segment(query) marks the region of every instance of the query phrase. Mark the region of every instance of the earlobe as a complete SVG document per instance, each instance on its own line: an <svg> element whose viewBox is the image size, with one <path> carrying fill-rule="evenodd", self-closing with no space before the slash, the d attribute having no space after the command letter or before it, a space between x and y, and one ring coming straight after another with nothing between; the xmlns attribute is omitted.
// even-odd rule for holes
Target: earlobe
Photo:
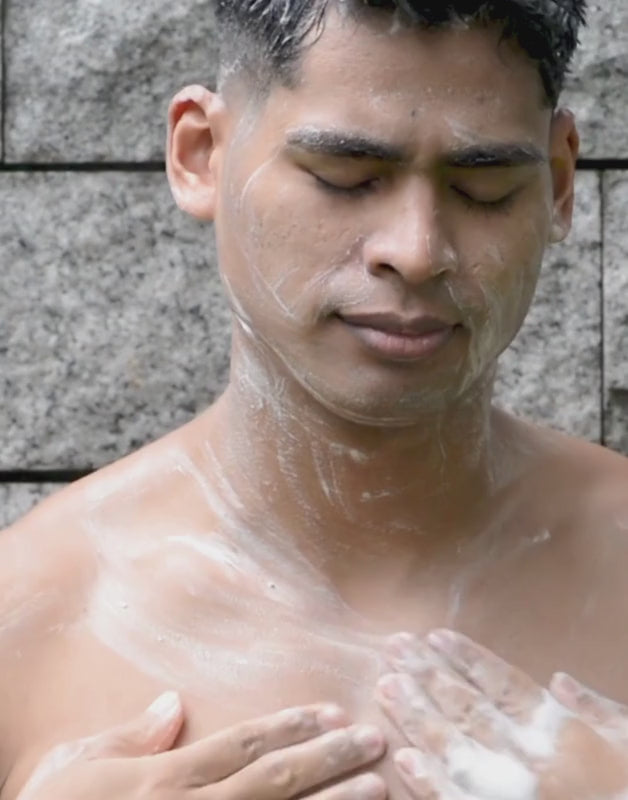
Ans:
<svg viewBox="0 0 628 800"><path fill-rule="evenodd" d="M221 140L221 123L224 117L224 105L219 97L201 86L189 86L177 94L172 101L169 109L167 155L167 173L172 193L177 204L182 210L201 220L210 221L214 218L218 180L217 171L218 160L217 155Z"/></svg>
<svg viewBox="0 0 628 800"><path fill-rule="evenodd" d="M563 242L568 236L571 226L566 223L564 219L555 218L552 224L549 240L551 244L557 244Z"/></svg>
<svg viewBox="0 0 628 800"><path fill-rule="evenodd" d="M551 164L553 187L553 217L550 235L550 243L562 242L567 236L572 226L574 205L575 175L580 142L573 115L570 111L561 109L555 112L552 128Z"/></svg>

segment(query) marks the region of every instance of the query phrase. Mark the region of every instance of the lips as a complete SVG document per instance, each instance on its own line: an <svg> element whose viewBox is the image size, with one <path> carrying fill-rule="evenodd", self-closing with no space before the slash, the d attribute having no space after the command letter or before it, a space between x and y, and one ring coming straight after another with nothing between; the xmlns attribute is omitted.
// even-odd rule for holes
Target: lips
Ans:
<svg viewBox="0 0 628 800"><path fill-rule="evenodd" d="M454 327L454 325L435 317L426 315L411 317L404 317L400 315L389 313L374 313L358 315L342 315L341 317L347 324L359 327L369 328L392 334L410 336L423 336L443 331Z"/></svg>
<svg viewBox="0 0 628 800"><path fill-rule="evenodd" d="M458 326L436 317L427 315L409 317L393 313L347 314L339 317L349 330L361 343L371 353L382 359L405 362L422 360L434 354L450 340Z"/></svg>

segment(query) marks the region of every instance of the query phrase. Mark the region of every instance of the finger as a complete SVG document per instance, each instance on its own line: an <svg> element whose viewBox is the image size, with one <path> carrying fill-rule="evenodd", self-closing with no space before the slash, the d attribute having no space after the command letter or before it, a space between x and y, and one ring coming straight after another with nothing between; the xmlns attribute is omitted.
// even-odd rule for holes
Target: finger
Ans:
<svg viewBox="0 0 628 800"><path fill-rule="evenodd" d="M588 724L594 727L604 727L628 735L628 708L603 696L564 673L556 673L553 677L550 684L550 690L552 694L558 701Z"/></svg>
<svg viewBox="0 0 628 800"><path fill-rule="evenodd" d="M416 682L425 692L437 710L463 733L490 747L496 745L497 741L504 738L503 725L504 719L482 693L466 681L419 637L404 632L390 638L387 644L388 662L395 671L412 675Z"/></svg>
<svg viewBox="0 0 628 800"><path fill-rule="evenodd" d="M449 672L430 667L415 677L434 706L446 720L452 724L462 733L489 747L493 747L504 741L506 734L501 716L483 694Z"/></svg>
<svg viewBox="0 0 628 800"><path fill-rule="evenodd" d="M183 712L180 698L176 692L167 692L161 696L142 714L132 721L95 735L59 745L46 754L31 776L23 794L24 797L29 796L54 775L72 764L81 761L89 761L101 758L127 758L154 755L171 748L183 724Z"/></svg>
<svg viewBox="0 0 628 800"><path fill-rule="evenodd" d="M321 704L285 710L278 713L239 724L179 751L166 754L163 760L173 761L173 768L193 777L193 783L200 786L223 780L271 752L312 739L336 728L347 725L348 721L345 713L335 705Z"/></svg>
<svg viewBox="0 0 628 800"><path fill-rule="evenodd" d="M396 762L399 766L403 778L404 767L407 779L412 780L413 774L427 787L432 786L439 794L435 797L452 798L533 798L538 796L539 781L535 774L520 760L509 754L493 751L474 742L469 741L465 743L456 743L449 748L445 761L441 764L415 750L403 750L396 753Z"/></svg>
<svg viewBox="0 0 628 800"><path fill-rule="evenodd" d="M504 746L488 747L463 734L456 728L437 714L428 698L423 699L418 691L410 700L392 704L392 719L407 737L411 743L415 743L420 752L404 749L401 759L409 758L408 752L414 753L415 769L424 792L448 790L444 797L450 798L452 786L473 797L512 797L512 785L524 787L520 797L536 797L537 778L527 764L525 756L519 756ZM382 680L400 683L409 676L391 675ZM524 739L530 738L535 745L536 738L533 732ZM434 783L434 775L440 776L440 783ZM429 773L424 772L426 763L430 768ZM428 759L420 762L421 754Z"/></svg>
<svg viewBox="0 0 628 800"><path fill-rule="evenodd" d="M410 744L441 759L445 758L449 746L455 742L464 742L466 737L440 714L426 695L414 682L410 676L398 674L385 675L378 683L376 696L386 715L397 729L402 733Z"/></svg>
<svg viewBox="0 0 628 800"><path fill-rule="evenodd" d="M396 752L394 759L398 774L413 800L467 800L468 796L452 783L447 777L441 764L434 759L418 750L407 748Z"/></svg>
<svg viewBox="0 0 628 800"><path fill-rule="evenodd" d="M407 633L399 633L389 638L385 647L387 662L393 670L413 675L418 673L429 666L437 667L451 671L451 667L445 659L431 648L421 637Z"/></svg>
<svg viewBox="0 0 628 800"><path fill-rule="evenodd" d="M244 797L253 797L257 800L288 800L323 785L328 781L341 777L380 758L385 750L385 743L379 730L370 726L353 726L345 729L333 731L313 740L267 754L244 769L218 784L208 787L199 793L199 798L210 800L237 800Z"/></svg>
<svg viewBox="0 0 628 800"><path fill-rule="evenodd" d="M448 631L436 631L428 635L428 642L437 652L443 655L461 676L486 695L500 711L518 721L527 721L539 704L543 702L543 689L526 674L463 635Z"/></svg>
<svg viewBox="0 0 628 800"><path fill-rule="evenodd" d="M171 691L162 695L143 713L131 721L94 735L60 747L55 757L57 761L63 760L65 764L79 760L89 760L100 758L140 757L164 752L172 747L183 725L184 715L179 694Z"/></svg>
<svg viewBox="0 0 628 800"><path fill-rule="evenodd" d="M337 784L325 790L308 795L308 800L386 800L387 794L387 788L382 778L374 774L367 774L358 776Z"/></svg>
<svg viewBox="0 0 628 800"><path fill-rule="evenodd" d="M173 745L183 725L184 715L180 697L176 692L171 691L162 695L138 718L88 740L87 757L91 758L104 757L134 757L157 754L169 750Z"/></svg>

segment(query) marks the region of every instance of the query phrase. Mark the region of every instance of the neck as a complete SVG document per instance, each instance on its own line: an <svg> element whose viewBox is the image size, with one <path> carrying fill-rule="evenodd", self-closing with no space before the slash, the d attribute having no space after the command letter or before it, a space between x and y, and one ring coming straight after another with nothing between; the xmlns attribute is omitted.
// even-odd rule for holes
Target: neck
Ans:
<svg viewBox="0 0 628 800"><path fill-rule="evenodd" d="M426 414L411 427L398 428L366 426L344 420L325 409L271 359L235 343L232 361L231 381L225 394L204 418L203 453L207 461L203 470L218 473L222 500L230 505L230 517L255 528L257 536L279 537L335 580L333 570L358 570L368 558L374 565L381 559L433 558L436 553L454 552L469 529L469 522L494 491L492 475L494 428L490 401L492 386L490 381L476 392L435 413Z"/></svg>

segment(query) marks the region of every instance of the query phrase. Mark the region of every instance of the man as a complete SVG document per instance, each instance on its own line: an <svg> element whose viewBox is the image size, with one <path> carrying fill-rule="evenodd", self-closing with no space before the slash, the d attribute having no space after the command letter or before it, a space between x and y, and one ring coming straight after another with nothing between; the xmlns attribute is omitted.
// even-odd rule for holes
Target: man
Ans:
<svg viewBox="0 0 628 800"><path fill-rule="evenodd" d="M178 689L189 716L180 744L186 745L251 717L306 703L339 702L354 720L383 726L390 754L378 768L394 800L406 792L390 759L407 741L385 724L373 687L387 669L385 642L394 631L453 627L486 644L544 686L555 670L566 668L611 695L626 700L624 669L628 640L621 613L627 552L626 460L603 449L534 427L491 408L495 361L516 334L529 308L545 247L567 236L571 223L578 137L572 115L555 106L583 13L582 2L480 2L220 0L215 4L224 54L220 91L188 86L172 101L167 175L180 208L215 225L222 276L233 311L232 373L228 390L212 408L187 426L54 497L0 538L1 701L0 754L1 800L14 800L43 755L56 745L93 734L128 717L162 690ZM459 769L476 796L502 796L467 767ZM519 772L519 781L522 800L533 791ZM418 663L442 664L433 653Z"/></svg>

